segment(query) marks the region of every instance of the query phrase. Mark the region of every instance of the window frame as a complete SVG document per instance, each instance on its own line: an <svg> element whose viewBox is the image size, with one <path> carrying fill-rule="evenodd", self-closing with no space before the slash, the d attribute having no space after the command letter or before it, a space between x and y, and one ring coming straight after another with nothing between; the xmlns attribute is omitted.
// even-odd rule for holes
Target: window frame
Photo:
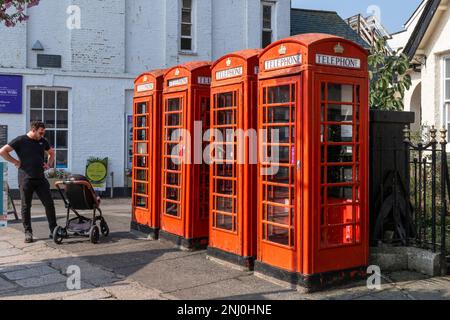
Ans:
<svg viewBox="0 0 450 320"><path fill-rule="evenodd" d="M189 8L185 8L184 5L184 0L179 0L179 26L178 24L179 32L179 52L182 54L191 54L195 53L195 45L194 41L195 37L194 31L195 19L194 21L195 13L195 1L197 0L191 0L191 7ZM185 10L186 9L190 9L190 14L191 16L190 23L183 22L183 10ZM191 36L186 36L182 34L182 29L183 25L190 25L191 30L190 35ZM183 49L182 46L182 40L184 39L190 39L191 41L191 48L189 49Z"/></svg>
<svg viewBox="0 0 450 320"><path fill-rule="evenodd" d="M58 151L67 151L67 165L64 167L57 167L56 156L55 158L54 167L55 169L71 171L71 152L72 148L71 143L71 131L70 127L71 121L71 100L70 89L62 87L52 87L32 86L27 89L28 98L27 107L28 105L27 119L29 124L31 121L31 111L41 111L41 119L44 120L44 114L45 110L54 110L55 114L55 128L47 128L46 132L47 131L52 131L56 133L58 131L67 131L67 147L63 148L58 148L55 144L56 138L55 134L55 142L48 141L57 154ZM50 91L55 93L55 109L44 109L44 104L45 96L44 91ZM67 128L58 128L57 123L57 114L58 110L67 112ZM41 108L32 108L32 103L31 99L32 91L41 91L42 95L41 99ZM58 92L63 92L67 93L67 109L62 109L58 108Z"/></svg>
<svg viewBox="0 0 450 320"><path fill-rule="evenodd" d="M446 78L446 66L447 60L449 64L450 62L450 54L445 55L441 56L440 70L441 76L441 91L441 105L440 109L441 113L441 120L442 126L448 130L449 132L450 128L450 114L449 116L450 108L450 99L446 99L446 90L447 80L450 80L450 78Z"/></svg>
<svg viewBox="0 0 450 320"><path fill-rule="evenodd" d="M447 85L450 86L450 74L447 76L446 72L448 63L449 67L450 70L450 55L447 55L443 57L443 82L444 80L443 87L443 101L446 103L450 103L450 95L447 99Z"/></svg>
<svg viewBox="0 0 450 320"><path fill-rule="evenodd" d="M266 1L262 1L261 4L261 41L260 43L262 48L264 48L272 43L273 43L276 38L276 2ZM269 29L264 27L264 7L270 7L271 9L271 28ZM264 32L271 32L271 42L265 46L263 42L264 41L264 37L263 36Z"/></svg>

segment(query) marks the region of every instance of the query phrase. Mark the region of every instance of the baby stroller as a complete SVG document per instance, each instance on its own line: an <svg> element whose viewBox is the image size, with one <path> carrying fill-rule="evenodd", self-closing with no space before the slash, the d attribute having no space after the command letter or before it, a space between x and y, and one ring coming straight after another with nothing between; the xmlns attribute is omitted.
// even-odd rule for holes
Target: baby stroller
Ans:
<svg viewBox="0 0 450 320"><path fill-rule="evenodd" d="M86 177L79 175L72 175L66 180L55 183L56 186L65 204L67 211L66 223L65 227L58 226L53 233L53 239L56 244L61 244L63 240L69 238L69 236L79 236L84 237L88 236L91 243L95 244L99 242L101 232L106 238L109 234L109 228L103 216L100 207L100 199L96 194L91 184ZM93 210L93 214L92 219L86 218L78 213L83 210ZM70 212L75 213L76 217L70 219Z"/></svg>

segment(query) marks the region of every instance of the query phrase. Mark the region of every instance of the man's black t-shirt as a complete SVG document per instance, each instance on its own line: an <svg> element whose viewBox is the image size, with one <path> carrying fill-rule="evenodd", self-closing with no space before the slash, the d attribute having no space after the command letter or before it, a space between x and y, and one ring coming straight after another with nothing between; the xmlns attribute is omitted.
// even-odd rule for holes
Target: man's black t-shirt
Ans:
<svg viewBox="0 0 450 320"><path fill-rule="evenodd" d="M7 144L14 149L18 156L21 162L21 166L19 169L19 180L22 180L26 178L33 179L40 179L45 177L43 167L45 159L45 151L50 150L50 146L47 140L43 137L40 141L29 138L26 134L18 137Z"/></svg>

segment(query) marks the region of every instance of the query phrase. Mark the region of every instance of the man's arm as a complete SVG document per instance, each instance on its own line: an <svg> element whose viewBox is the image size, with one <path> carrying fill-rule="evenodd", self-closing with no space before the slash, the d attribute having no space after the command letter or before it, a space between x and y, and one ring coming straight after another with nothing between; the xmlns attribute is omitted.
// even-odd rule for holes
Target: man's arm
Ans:
<svg viewBox="0 0 450 320"><path fill-rule="evenodd" d="M44 165L46 171L47 170L53 167L55 159L55 150L52 148L50 148L47 152L46 150L48 157L47 163L48 164Z"/></svg>
<svg viewBox="0 0 450 320"><path fill-rule="evenodd" d="M10 153L14 151L14 150L11 146L7 145L6 145L0 149L0 156L4 158L7 161L13 164L18 168L20 168L21 164L21 162L10 155Z"/></svg>

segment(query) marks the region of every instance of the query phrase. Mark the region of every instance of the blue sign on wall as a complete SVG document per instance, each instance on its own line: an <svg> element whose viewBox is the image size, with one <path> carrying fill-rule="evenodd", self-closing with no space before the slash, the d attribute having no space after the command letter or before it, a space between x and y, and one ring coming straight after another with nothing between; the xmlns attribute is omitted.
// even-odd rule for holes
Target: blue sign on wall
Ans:
<svg viewBox="0 0 450 320"><path fill-rule="evenodd" d="M0 75L0 113L7 113L22 114L22 83L23 81L22 76L4 75Z"/></svg>

